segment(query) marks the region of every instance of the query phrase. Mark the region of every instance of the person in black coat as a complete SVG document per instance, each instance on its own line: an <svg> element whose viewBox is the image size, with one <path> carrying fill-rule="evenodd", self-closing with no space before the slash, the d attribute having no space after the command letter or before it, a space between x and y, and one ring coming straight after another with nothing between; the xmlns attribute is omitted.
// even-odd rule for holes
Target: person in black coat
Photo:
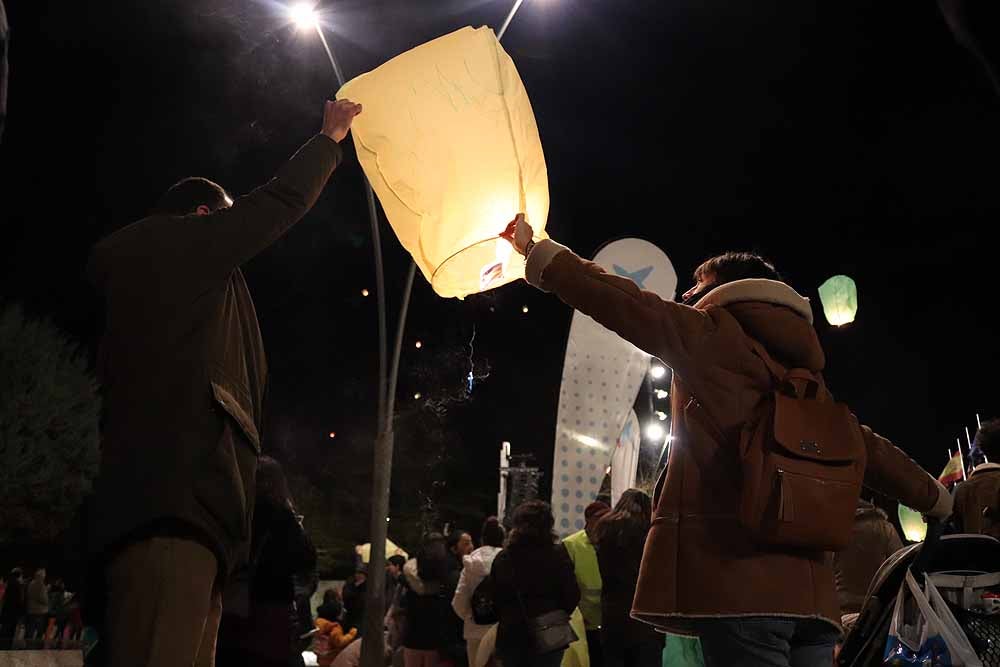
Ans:
<svg viewBox="0 0 1000 667"><path fill-rule="evenodd" d="M9 650L18 624L27 614L26 595L26 586L23 580L23 574L21 568L15 568L5 577L5 590L3 598L2 611L0 611L0 650Z"/></svg>
<svg viewBox="0 0 1000 667"><path fill-rule="evenodd" d="M294 575L312 572L316 566L316 550L302 526L301 517L297 514L280 463L264 455L260 460L257 471L257 489L253 522L252 560L250 571L248 617L226 608L225 598L215 663L219 667L285 667L303 663L296 645L294 595Z"/></svg>
<svg viewBox="0 0 1000 667"><path fill-rule="evenodd" d="M554 520L550 505L536 500L523 503L514 512L511 532L506 549L498 554L492 564L491 576L494 580L494 603L499 619L499 624L496 641L496 654L505 667L559 667L565 649L539 655L535 653L527 623L528 619L556 610L562 610L571 615L579 602L580 593L571 559L552 531Z"/></svg>
<svg viewBox="0 0 1000 667"><path fill-rule="evenodd" d="M449 585L449 557L444 538L440 533L432 533L426 537L417 557L406 562L403 569L406 587L402 600L405 616L405 626L403 632L404 661L406 667L437 667L448 653L452 634L451 630L450 617L455 616L450 604L453 590Z"/></svg>
<svg viewBox="0 0 1000 667"><path fill-rule="evenodd" d="M624 492L612 511L602 517L595 527L596 546L602 583L602 616L601 637L604 667L657 667L661 664L664 639L652 626L631 618L630 614L645 543L651 520L651 498L639 489L630 489Z"/></svg>
<svg viewBox="0 0 1000 667"><path fill-rule="evenodd" d="M366 563L358 562L352 579L346 581L342 588L341 595L343 604L345 609L343 625L345 632L356 627L359 638L364 634L365 626L367 594L367 581L368 571Z"/></svg>

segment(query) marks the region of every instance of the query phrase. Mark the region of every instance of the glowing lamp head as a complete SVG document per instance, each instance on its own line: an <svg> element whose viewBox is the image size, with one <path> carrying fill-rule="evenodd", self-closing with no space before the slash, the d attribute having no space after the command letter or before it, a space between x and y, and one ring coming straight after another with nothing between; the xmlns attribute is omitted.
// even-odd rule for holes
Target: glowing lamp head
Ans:
<svg viewBox="0 0 1000 667"><path fill-rule="evenodd" d="M316 27L318 24L318 18L314 9L314 5L308 2L300 2L288 8L289 16L291 20L298 28L303 30Z"/></svg>
<svg viewBox="0 0 1000 667"><path fill-rule="evenodd" d="M648 425L645 430L645 433L648 439L659 442L665 439L666 432L662 425L658 422L653 422Z"/></svg>

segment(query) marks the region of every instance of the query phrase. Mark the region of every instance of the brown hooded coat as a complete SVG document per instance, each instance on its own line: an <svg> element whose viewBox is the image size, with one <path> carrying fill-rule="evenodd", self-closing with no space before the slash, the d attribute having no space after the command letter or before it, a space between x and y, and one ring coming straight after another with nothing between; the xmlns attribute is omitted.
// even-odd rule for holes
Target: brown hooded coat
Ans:
<svg viewBox="0 0 1000 667"><path fill-rule="evenodd" d="M694 307L664 301L626 278L610 275L549 239L536 244L528 259L527 279L666 363L675 372L671 394L672 442L665 478L658 481L653 522L645 549L631 615L674 633L692 633L688 619L763 615L821 618L838 627L840 616L830 553L789 551L759 547L737 521L742 476L737 451L741 427L751 418L764 395L772 390L772 379L762 360L751 351L747 335L759 341L780 364L821 372L826 361L814 329L809 302L783 283L766 280L741 280L715 288ZM862 426L867 452L866 485L921 511L931 510L939 496L939 486L924 470L888 441ZM724 437L712 436L718 426Z"/></svg>

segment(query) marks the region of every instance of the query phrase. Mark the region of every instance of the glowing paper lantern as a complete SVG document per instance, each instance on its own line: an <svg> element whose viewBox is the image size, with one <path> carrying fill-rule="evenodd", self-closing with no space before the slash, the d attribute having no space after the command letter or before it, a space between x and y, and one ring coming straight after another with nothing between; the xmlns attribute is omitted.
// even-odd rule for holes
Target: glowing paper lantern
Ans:
<svg viewBox="0 0 1000 667"><path fill-rule="evenodd" d="M838 275L830 278L821 285L818 290L826 318L832 326L841 326L854 321L858 308L858 301L857 288L853 279L844 275Z"/></svg>
<svg viewBox="0 0 1000 667"><path fill-rule="evenodd" d="M439 295L461 297L495 288L524 276L524 259L498 236L518 212L524 212L539 238L544 238L549 202L546 165L531 106L517 70L489 27L466 27L414 48L344 85L336 96L363 104L365 112L355 119L352 130L360 162L399 239Z"/></svg>
<svg viewBox="0 0 1000 667"><path fill-rule="evenodd" d="M922 542L926 536L927 526L920 513L904 505L898 504L898 515L906 540L912 542Z"/></svg>

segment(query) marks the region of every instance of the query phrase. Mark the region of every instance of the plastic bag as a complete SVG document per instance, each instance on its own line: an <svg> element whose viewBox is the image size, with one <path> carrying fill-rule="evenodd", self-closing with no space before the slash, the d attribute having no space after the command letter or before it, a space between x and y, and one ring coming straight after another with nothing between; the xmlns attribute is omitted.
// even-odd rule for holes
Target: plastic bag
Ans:
<svg viewBox="0 0 1000 667"><path fill-rule="evenodd" d="M910 665L922 667L983 667L980 661L932 582L925 577L927 595L917 584L911 573L907 570L905 580L898 593L890 627L883 663L886 667L904 667ZM914 614L907 614L907 591L915 604Z"/></svg>

